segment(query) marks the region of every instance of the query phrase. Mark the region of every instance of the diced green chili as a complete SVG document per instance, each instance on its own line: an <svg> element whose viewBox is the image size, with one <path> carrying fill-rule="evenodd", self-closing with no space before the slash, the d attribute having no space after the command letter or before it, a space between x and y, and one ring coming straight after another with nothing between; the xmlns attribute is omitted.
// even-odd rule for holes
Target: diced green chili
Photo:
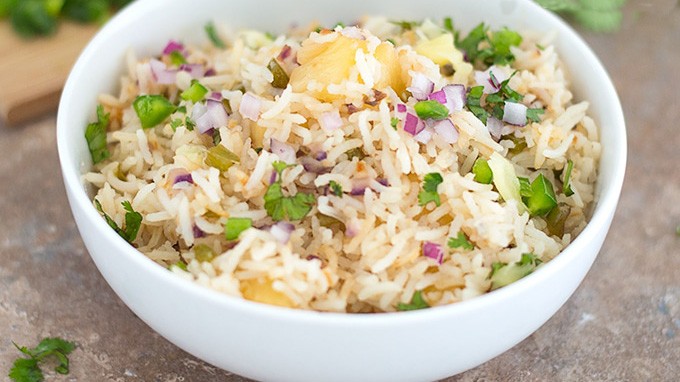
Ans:
<svg viewBox="0 0 680 382"><path fill-rule="evenodd" d="M472 171L474 174L474 180L479 183L486 184L490 184L493 178L493 174L491 168L490 168L486 159L479 157L475 162L473 166Z"/></svg>
<svg viewBox="0 0 680 382"><path fill-rule="evenodd" d="M550 212L557 204L555 194L553 188L552 183L541 174L540 173L531 184L531 195L524 199L531 216L543 216Z"/></svg>
<svg viewBox="0 0 680 382"><path fill-rule="evenodd" d="M561 238L564 234L565 226L566 221L570 213L571 209L568 205L564 204L560 204L557 208L553 208L547 215L545 219L546 220L548 233L551 235L556 236Z"/></svg>
<svg viewBox="0 0 680 382"><path fill-rule="evenodd" d="M146 129L151 128L161 123L173 113L177 109L168 99L161 95L143 95L137 97L133 103L133 106L141 122L142 128Z"/></svg>
<svg viewBox="0 0 680 382"><path fill-rule="evenodd" d="M272 58L269 63L268 68L273 75L273 79L271 83L274 88L285 89L289 82L289 76L281 66L276 59Z"/></svg>
<svg viewBox="0 0 680 382"><path fill-rule="evenodd" d="M238 239L239 235L244 231L251 227L252 227L252 219L248 218L229 218L225 224L225 238L230 241Z"/></svg>
<svg viewBox="0 0 680 382"><path fill-rule="evenodd" d="M574 192L571 186L570 179L574 164L572 160L568 160L567 165L565 172L563 186L563 193L567 196L571 196L575 193Z"/></svg>
<svg viewBox="0 0 680 382"><path fill-rule="evenodd" d="M237 155L222 145L219 144L209 149L205 160L205 164L212 167L216 168L222 171L227 171L234 163L238 163L241 159Z"/></svg>
<svg viewBox="0 0 680 382"><path fill-rule="evenodd" d="M184 56L181 52L174 50L176 51L172 51L169 55L170 62L175 66L179 66L183 64L187 64L186 58Z"/></svg>
<svg viewBox="0 0 680 382"><path fill-rule="evenodd" d="M510 284L532 273L542 262L538 257L531 253L524 253L520 261L512 264L495 263L492 265L491 280L492 284L490 290L494 290Z"/></svg>
<svg viewBox="0 0 680 382"><path fill-rule="evenodd" d="M437 101L433 100L418 101L414 106L415 111L419 118L424 119L428 119L441 120L449 116L449 112L448 108Z"/></svg>
<svg viewBox="0 0 680 382"><path fill-rule="evenodd" d="M190 87L185 90L185 91L181 93L181 99L188 100L194 103L198 102L203 99L203 97L207 94L209 90L204 86L197 81L198 80L193 80Z"/></svg>

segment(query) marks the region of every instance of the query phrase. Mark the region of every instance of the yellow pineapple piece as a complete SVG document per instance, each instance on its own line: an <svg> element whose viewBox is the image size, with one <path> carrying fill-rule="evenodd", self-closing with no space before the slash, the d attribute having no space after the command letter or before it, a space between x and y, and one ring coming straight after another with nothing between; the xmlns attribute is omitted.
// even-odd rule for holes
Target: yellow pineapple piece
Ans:
<svg viewBox="0 0 680 382"><path fill-rule="evenodd" d="M267 127L263 127L256 123L250 123L250 136L252 140L252 147L259 148L263 147L264 135Z"/></svg>
<svg viewBox="0 0 680 382"><path fill-rule="evenodd" d="M277 306L290 307L294 307L293 302L284 294L274 289L272 285L273 281L267 278L263 280L253 279L245 280L240 283L240 290L244 298L249 300Z"/></svg>
<svg viewBox="0 0 680 382"><path fill-rule="evenodd" d="M350 70L355 64L355 54L358 49L366 50L366 41L350 38L336 32L337 36L333 41L319 43L310 39L304 40L296 58L301 65L292 71L289 82L295 92L306 92L309 83L315 82L321 85L322 89L315 89L311 91L316 98L325 101L330 102L341 97L340 95L328 94L327 87L331 84L338 84L349 78Z"/></svg>
<svg viewBox="0 0 680 382"><path fill-rule="evenodd" d="M463 54L455 48L453 37L450 33L445 33L435 38L422 40L416 47L416 52L431 59L436 65L443 65L451 63L455 71L453 78L454 83L459 83L466 84L469 77L473 70L472 65L464 61Z"/></svg>
<svg viewBox="0 0 680 382"><path fill-rule="evenodd" d="M401 95L405 90L407 86L403 78L401 65L399 61L398 53L393 45L387 42L383 42L375 49L375 58L382 64L383 72L380 80L375 84L375 88L379 90L389 87L392 87L396 94Z"/></svg>

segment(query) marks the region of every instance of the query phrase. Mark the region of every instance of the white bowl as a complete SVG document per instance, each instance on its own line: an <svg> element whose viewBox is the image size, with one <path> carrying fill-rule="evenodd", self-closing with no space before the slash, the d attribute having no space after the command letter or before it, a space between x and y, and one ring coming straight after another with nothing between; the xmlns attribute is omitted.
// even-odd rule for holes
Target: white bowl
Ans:
<svg viewBox="0 0 680 382"><path fill-rule="evenodd" d="M57 124L58 150L68 197L78 228L95 264L116 293L142 320L174 344L205 361L238 374L259 380L318 381L399 381L439 379L470 369L504 352L534 332L556 312L579 285L597 255L611 223L622 185L626 158L626 139L623 115L615 89L600 62L582 40L562 21L530 1L488 0L482 2L442 0L327 1L309 0L300 1L138 0L110 21L87 46L72 70L62 95ZM340 21L350 22L365 14L384 15L396 20L453 17L456 27L467 31L483 20L494 27L558 32L555 44L572 77L576 97L591 101L590 114L600 126L603 150L597 187L598 200L589 225L559 256L529 276L509 286L466 302L419 311L368 315L333 314L278 308L227 296L175 276L139 253L108 227L94 207L80 177L91 163L83 133L87 123L94 118L98 93L117 91L119 75L124 71L124 52L133 47L139 55L154 54L169 38L204 42L203 26L208 20L269 31L284 31L292 22L305 23L316 19L328 26Z"/></svg>

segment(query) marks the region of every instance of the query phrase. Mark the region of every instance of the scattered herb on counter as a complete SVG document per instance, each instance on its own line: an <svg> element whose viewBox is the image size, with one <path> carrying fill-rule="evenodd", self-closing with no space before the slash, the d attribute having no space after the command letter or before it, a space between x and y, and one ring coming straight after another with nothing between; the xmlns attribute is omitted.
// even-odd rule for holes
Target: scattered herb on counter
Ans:
<svg viewBox="0 0 680 382"><path fill-rule="evenodd" d="M107 214L103 210L100 202L95 197L94 201L97 209L104 217L109 226L124 239L131 244L135 240L143 218L141 214L133 209L129 201L124 201L121 203L126 211L125 218L125 228L121 229L113 219Z"/></svg>
<svg viewBox="0 0 680 382"><path fill-rule="evenodd" d="M300 192L292 196L284 196L282 189L281 179L283 170L290 166L281 161L276 161L272 164L278 174L277 181L269 185L264 196L264 206L267 213L274 221L280 221L285 219L290 220L300 220L306 216L312 209L316 202L315 196L311 194Z"/></svg>
<svg viewBox="0 0 680 382"><path fill-rule="evenodd" d="M398 311L406 311L423 309L431 307L424 299L422 295L422 291L415 291L412 297L411 302L407 304L403 303L398 303L397 308Z"/></svg>
<svg viewBox="0 0 680 382"><path fill-rule="evenodd" d="M449 248L455 249L456 248L461 248L466 250L470 250L474 249L474 245L470 242L468 237L463 231L459 231L456 238L450 237L447 244Z"/></svg>
<svg viewBox="0 0 680 382"><path fill-rule="evenodd" d="M22 357L16 359L8 375L14 382L40 382L44 380L44 376L40 368L40 364L46 359L53 356L58 362L55 371L60 374L69 374L69 362L68 355L75 349L76 345L72 342L59 338L45 338L35 347L30 349L24 346L20 346L13 342L14 345L18 350L29 358Z"/></svg>
<svg viewBox="0 0 680 382"><path fill-rule="evenodd" d="M94 165L110 157L110 153L107 148L106 134L109 123L110 117L109 113L104 113L103 105L98 105L97 110L97 122L89 123L85 132L85 136L92 159Z"/></svg>
<svg viewBox="0 0 680 382"><path fill-rule="evenodd" d="M422 189L418 195L419 206L424 206L430 202L434 202L439 207L441 203L440 196L437 191L438 185L444 181L440 173L430 173L424 176Z"/></svg>

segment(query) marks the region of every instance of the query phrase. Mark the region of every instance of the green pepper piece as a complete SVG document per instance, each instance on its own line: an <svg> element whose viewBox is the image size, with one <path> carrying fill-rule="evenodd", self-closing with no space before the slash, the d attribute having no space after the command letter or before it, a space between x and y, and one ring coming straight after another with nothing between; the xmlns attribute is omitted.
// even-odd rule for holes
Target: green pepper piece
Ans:
<svg viewBox="0 0 680 382"><path fill-rule="evenodd" d="M146 129L151 128L161 123L173 113L177 108L166 98L160 95L143 95L137 97L133 103L133 106L141 122L142 128Z"/></svg>
<svg viewBox="0 0 680 382"><path fill-rule="evenodd" d="M575 193L574 192L571 186L570 179L574 164L572 160L568 160L566 169L565 171L563 187L563 193L567 196L571 196Z"/></svg>
<svg viewBox="0 0 680 382"><path fill-rule="evenodd" d="M522 198L527 198L531 196L532 195L531 184L528 178L522 177L518 177L518 178L520 185L520 194Z"/></svg>
<svg viewBox="0 0 680 382"><path fill-rule="evenodd" d="M238 163L240 159L236 154L229 150L224 146L220 144L208 149L208 153L205 160L205 164L209 166L214 167L222 171L227 171L234 163Z"/></svg>
<svg viewBox="0 0 680 382"><path fill-rule="evenodd" d="M239 235L244 231L251 227L252 227L252 219L248 218L229 218L225 224L225 238L230 241L238 239Z"/></svg>
<svg viewBox="0 0 680 382"><path fill-rule="evenodd" d="M479 157L475 162L472 168L472 172L474 173L474 180L479 183L486 184L490 184L493 178L493 174L491 169L486 159Z"/></svg>
<svg viewBox="0 0 680 382"><path fill-rule="evenodd" d="M274 88L285 89L289 82L289 76L281 66L276 59L272 58L269 63L268 68L273 75L273 79L271 83Z"/></svg>
<svg viewBox="0 0 680 382"><path fill-rule="evenodd" d="M190 87L180 94L182 99L191 101L191 102L195 103L203 99L203 97L207 94L209 90L204 86L197 81L198 80L193 80Z"/></svg>
<svg viewBox="0 0 680 382"><path fill-rule="evenodd" d="M419 118L424 119L428 119L441 120L446 118L449 114L448 108L444 105L435 100L426 100L417 102L414 106L415 111Z"/></svg>
<svg viewBox="0 0 680 382"><path fill-rule="evenodd" d="M543 216L550 212L557 204L555 195L552 184L540 173L537 178L531 183L531 195L527 197L525 202L529 211L532 216Z"/></svg>
<svg viewBox="0 0 680 382"><path fill-rule="evenodd" d="M183 54L178 51L174 50L176 51L172 51L169 55L169 58L173 66L179 66L183 64L186 64L187 62Z"/></svg>
<svg viewBox="0 0 680 382"><path fill-rule="evenodd" d="M510 284L528 275L534 271L539 264L543 263L533 253L524 253L520 261L512 264L494 263L492 267L491 279L492 283L491 290L494 290Z"/></svg>
<svg viewBox="0 0 680 382"><path fill-rule="evenodd" d="M570 213L571 209L568 205L564 204L560 204L557 208L553 208L547 215L545 219L546 219L548 233L551 235L556 236L561 238L564 234L565 226L566 221Z"/></svg>

